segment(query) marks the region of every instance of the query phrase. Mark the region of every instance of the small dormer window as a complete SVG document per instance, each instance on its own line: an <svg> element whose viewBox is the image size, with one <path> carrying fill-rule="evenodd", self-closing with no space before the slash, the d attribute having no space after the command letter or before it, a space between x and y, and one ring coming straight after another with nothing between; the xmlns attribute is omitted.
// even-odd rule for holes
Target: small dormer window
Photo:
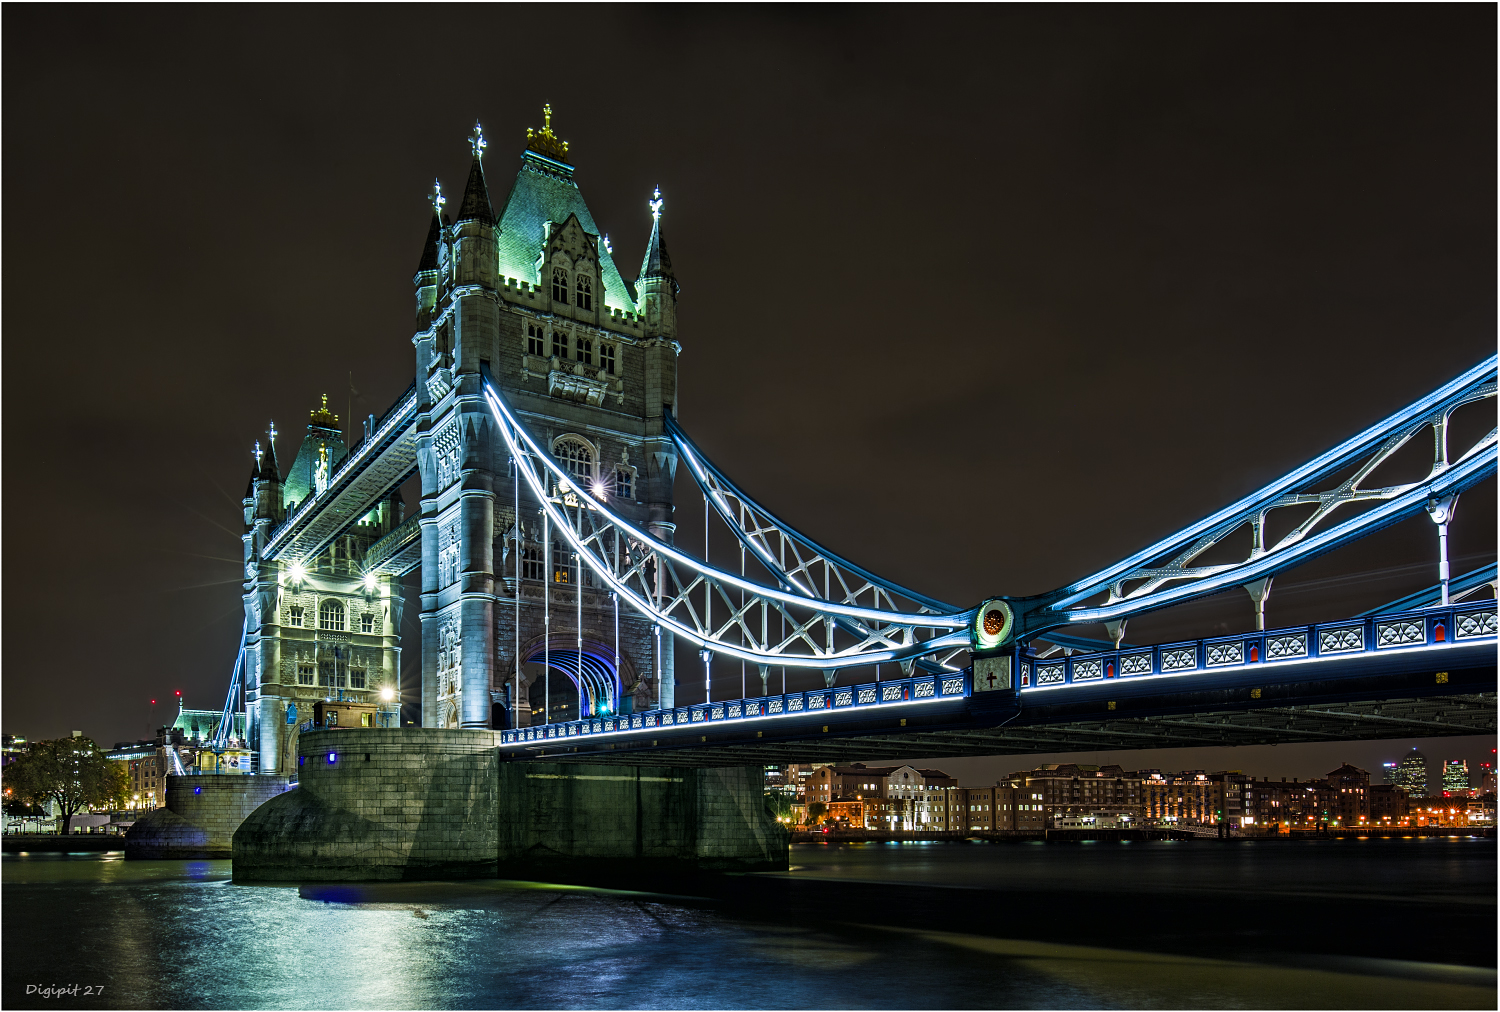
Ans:
<svg viewBox="0 0 1500 1012"><path fill-rule="evenodd" d="M538 325L527 323L527 353L540 357L545 356L545 335L544 328Z"/></svg>
<svg viewBox="0 0 1500 1012"><path fill-rule="evenodd" d="M552 280L553 300L566 304L570 301L569 296L567 276L566 272L562 267L554 268Z"/></svg>
<svg viewBox="0 0 1500 1012"><path fill-rule="evenodd" d="M582 337L578 337L575 342L576 360L586 365L592 365L592 345L591 341Z"/></svg>
<svg viewBox="0 0 1500 1012"><path fill-rule="evenodd" d="M567 358L567 339L564 332L554 331L552 335L552 356L563 359Z"/></svg>
<svg viewBox="0 0 1500 1012"><path fill-rule="evenodd" d="M610 375L614 375L616 371L615 360L615 350L614 346L607 344L601 344L599 351L600 363L601 367Z"/></svg>
<svg viewBox="0 0 1500 1012"><path fill-rule="evenodd" d="M586 310L591 310L592 306L591 281L586 275L580 274L575 278L576 300L577 307Z"/></svg>

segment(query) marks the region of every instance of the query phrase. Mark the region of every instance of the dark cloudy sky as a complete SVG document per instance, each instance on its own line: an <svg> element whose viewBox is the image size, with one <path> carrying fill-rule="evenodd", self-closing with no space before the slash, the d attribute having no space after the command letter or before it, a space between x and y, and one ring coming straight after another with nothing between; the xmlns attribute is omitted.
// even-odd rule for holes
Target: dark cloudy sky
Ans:
<svg viewBox="0 0 1500 1012"><path fill-rule="evenodd" d="M953 602L1047 590L1095 569L1254 488L1473 364L1496 347L1495 12L1493 6L1045 8L505 7L11 7L5 12L4 729L39 737L80 729L106 742L147 733L149 701L182 689L193 706L221 705L239 628L239 506L254 442L272 417L292 439L323 391L341 415L380 413L412 379L412 288L433 176L461 188L472 122L484 122L492 193L503 199L525 135L550 101L585 195L627 275L639 261L653 185L666 194L665 230L681 285L681 418L716 461L790 521L877 570ZM1279 580L1270 621L1288 624L1347 614L1433 582L1434 538L1423 517ZM1249 621L1248 600L1229 595L1133 625L1131 639L1237 629ZM1460 571L1495 557L1494 482L1464 496L1452 537ZM1324 772L1324 758L1283 746L1235 763L1270 773Z"/></svg>

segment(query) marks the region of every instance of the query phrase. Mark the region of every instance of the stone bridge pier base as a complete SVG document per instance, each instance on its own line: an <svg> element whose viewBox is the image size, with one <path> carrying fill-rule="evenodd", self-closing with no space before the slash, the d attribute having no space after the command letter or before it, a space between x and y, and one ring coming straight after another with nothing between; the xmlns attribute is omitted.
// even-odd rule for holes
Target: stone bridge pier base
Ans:
<svg viewBox="0 0 1500 1012"><path fill-rule="evenodd" d="M167 776L166 781L166 804L140 819L126 832L125 859L219 859L231 857L232 837L245 819L268 800L288 790L288 778L237 774L205 774L188 776Z"/></svg>
<svg viewBox="0 0 1500 1012"><path fill-rule="evenodd" d="M651 871L770 870L787 868L787 833L765 809L761 768L706 769L500 762L497 731L411 728L307 731L299 743L300 786L268 801L243 822L232 841L235 881L360 881L599 874L622 878Z"/></svg>

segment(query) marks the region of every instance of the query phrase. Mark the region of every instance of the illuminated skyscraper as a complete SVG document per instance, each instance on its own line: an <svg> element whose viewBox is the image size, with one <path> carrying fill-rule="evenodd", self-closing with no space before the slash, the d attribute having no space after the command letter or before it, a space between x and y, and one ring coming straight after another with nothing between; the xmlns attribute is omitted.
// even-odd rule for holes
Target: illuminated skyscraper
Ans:
<svg viewBox="0 0 1500 1012"><path fill-rule="evenodd" d="M1467 796L1470 784L1466 759L1452 759L1444 762L1442 776L1442 792L1448 796Z"/></svg>
<svg viewBox="0 0 1500 1012"><path fill-rule="evenodd" d="M1399 762L1385 764L1387 781L1406 790L1408 795L1412 797L1428 796L1428 778L1427 759L1414 747L1410 753Z"/></svg>

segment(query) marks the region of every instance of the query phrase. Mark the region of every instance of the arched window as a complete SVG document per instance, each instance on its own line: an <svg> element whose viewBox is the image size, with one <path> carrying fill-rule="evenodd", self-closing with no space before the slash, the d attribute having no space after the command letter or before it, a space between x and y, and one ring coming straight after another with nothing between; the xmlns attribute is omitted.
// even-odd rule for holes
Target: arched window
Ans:
<svg viewBox="0 0 1500 1012"><path fill-rule="evenodd" d="M575 337L575 346L576 360L587 366L592 366L592 342L581 336Z"/></svg>
<svg viewBox="0 0 1500 1012"><path fill-rule="evenodd" d="M576 300L577 307L591 311L592 305L591 282L589 277L581 273L575 278Z"/></svg>
<svg viewBox="0 0 1500 1012"><path fill-rule="evenodd" d="M319 608L319 626L320 630L339 631L345 631L345 610L342 604L336 600L330 599L322 602Z"/></svg>
<svg viewBox="0 0 1500 1012"><path fill-rule="evenodd" d="M589 446L576 439L564 439L555 446L554 453L558 461L573 477L581 490L587 491L593 478L593 454Z"/></svg>
<svg viewBox="0 0 1500 1012"><path fill-rule="evenodd" d="M553 300L566 304L569 302L568 284L566 271L560 267L555 267L552 278Z"/></svg>

